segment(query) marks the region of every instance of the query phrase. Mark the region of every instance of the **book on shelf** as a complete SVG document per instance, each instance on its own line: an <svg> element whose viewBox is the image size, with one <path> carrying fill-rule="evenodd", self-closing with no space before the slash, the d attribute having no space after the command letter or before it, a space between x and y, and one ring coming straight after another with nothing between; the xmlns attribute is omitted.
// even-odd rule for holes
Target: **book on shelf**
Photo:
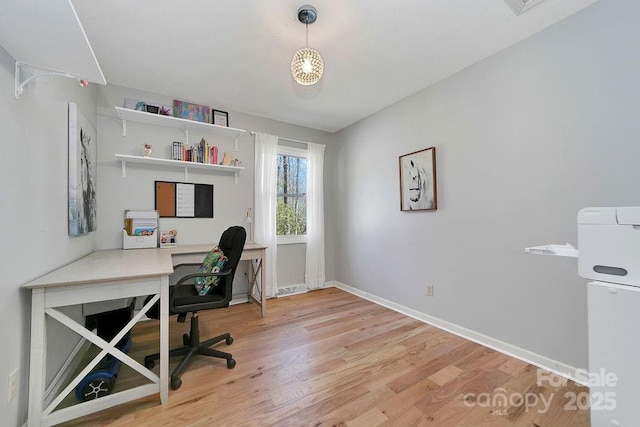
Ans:
<svg viewBox="0 0 640 427"><path fill-rule="evenodd" d="M218 165L218 146L210 146L204 138L195 146L188 146L184 143L179 141L174 141L172 145L172 160L212 164ZM231 163L231 153L225 153L225 155L229 157L227 165Z"/></svg>
<svg viewBox="0 0 640 427"><path fill-rule="evenodd" d="M212 164L218 164L218 150L217 146L212 146L210 150L211 151L210 155L210 159Z"/></svg>

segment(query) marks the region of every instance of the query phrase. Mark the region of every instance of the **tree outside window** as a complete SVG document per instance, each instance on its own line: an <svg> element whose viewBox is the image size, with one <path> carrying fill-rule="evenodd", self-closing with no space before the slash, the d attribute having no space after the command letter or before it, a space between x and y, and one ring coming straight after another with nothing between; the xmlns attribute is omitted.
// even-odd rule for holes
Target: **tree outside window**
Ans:
<svg viewBox="0 0 640 427"><path fill-rule="evenodd" d="M302 236L306 234L306 206L307 172L307 159L304 157L285 154L278 154L277 161L277 204L276 227L278 236Z"/></svg>

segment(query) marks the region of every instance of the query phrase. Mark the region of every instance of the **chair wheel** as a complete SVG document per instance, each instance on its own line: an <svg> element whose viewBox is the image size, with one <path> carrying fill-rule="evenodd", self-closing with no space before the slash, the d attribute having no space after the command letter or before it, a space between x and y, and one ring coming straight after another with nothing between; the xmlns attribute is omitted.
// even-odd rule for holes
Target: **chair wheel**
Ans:
<svg viewBox="0 0 640 427"><path fill-rule="evenodd" d="M227 368L229 369L233 369L236 365L236 361L233 359L228 359L227 362Z"/></svg>
<svg viewBox="0 0 640 427"><path fill-rule="evenodd" d="M182 382L181 378L173 377L171 377L171 386L172 390L176 390L180 388L182 384Z"/></svg>
<svg viewBox="0 0 640 427"><path fill-rule="evenodd" d="M232 337L228 337L227 339L226 337L225 343L226 341L226 345L231 345L234 341Z"/></svg>
<svg viewBox="0 0 640 427"><path fill-rule="evenodd" d="M154 368L155 366L155 362L152 360L148 360L150 361L145 360L144 363L145 367L150 370Z"/></svg>
<svg viewBox="0 0 640 427"><path fill-rule="evenodd" d="M190 345L190 339L189 334L185 334L187 333L183 334L183 345L187 347L191 346Z"/></svg>

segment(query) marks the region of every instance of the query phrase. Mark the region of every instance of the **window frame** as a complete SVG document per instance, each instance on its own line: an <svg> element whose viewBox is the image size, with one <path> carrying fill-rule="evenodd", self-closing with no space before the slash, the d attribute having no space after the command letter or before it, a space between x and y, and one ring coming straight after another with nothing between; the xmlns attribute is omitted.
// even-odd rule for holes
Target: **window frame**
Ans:
<svg viewBox="0 0 640 427"><path fill-rule="evenodd" d="M277 151L277 155L282 155L298 157L305 158L308 163L308 150L304 148L293 147L291 146L283 145L279 143ZM307 235L305 234L303 235L276 235L278 245L295 244L302 244L307 242ZM305 197L309 193L305 192ZM277 194L276 197L277 200Z"/></svg>

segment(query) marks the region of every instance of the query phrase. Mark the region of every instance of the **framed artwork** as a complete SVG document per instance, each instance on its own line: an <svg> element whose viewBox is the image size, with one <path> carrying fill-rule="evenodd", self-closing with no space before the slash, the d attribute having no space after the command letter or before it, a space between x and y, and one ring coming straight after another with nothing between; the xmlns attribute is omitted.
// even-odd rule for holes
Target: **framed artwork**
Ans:
<svg viewBox="0 0 640 427"><path fill-rule="evenodd" d="M210 107L187 102L178 100L174 100L173 104L174 110L174 116L179 118L201 122L210 123L211 121Z"/></svg>
<svg viewBox="0 0 640 427"><path fill-rule="evenodd" d="M227 127L229 126L228 117L228 113L223 111L216 110L212 110L213 122L214 125L224 126Z"/></svg>
<svg viewBox="0 0 640 427"><path fill-rule="evenodd" d="M399 157L400 189L400 193L401 211L436 210L437 206L436 177L436 167L435 146L422 150L406 154Z"/></svg>
<svg viewBox="0 0 640 427"><path fill-rule="evenodd" d="M95 128L78 108L75 103L69 103L68 109L69 115L69 153L68 170L69 174L68 183L68 234L72 236L83 235L96 230L96 187L97 165L97 134Z"/></svg>

